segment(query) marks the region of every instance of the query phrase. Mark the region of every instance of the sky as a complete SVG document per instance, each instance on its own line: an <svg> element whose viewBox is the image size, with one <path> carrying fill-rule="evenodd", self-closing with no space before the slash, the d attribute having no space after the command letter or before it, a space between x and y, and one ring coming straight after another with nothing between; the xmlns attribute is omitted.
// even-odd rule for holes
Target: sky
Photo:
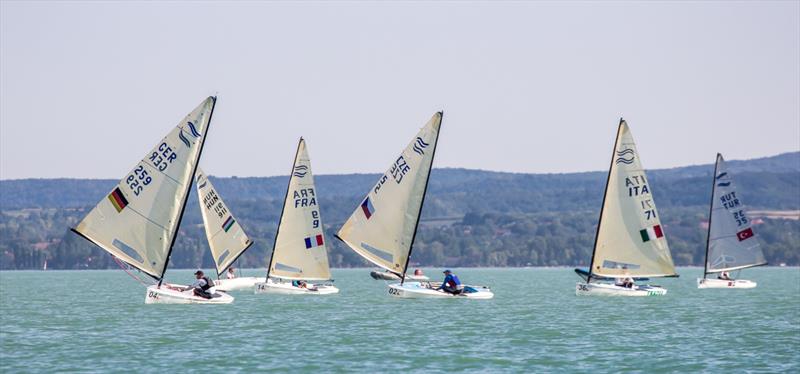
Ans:
<svg viewBox="0 0 800 374"><path fill-rule="evenodd" d="M616 2L228 2L0 1L0 179L37 178L121 178L185 115L209 95L219 96L201 163L207 173L219 176L269 176L289 174L299 136L305 137L315 174L383 173L435 111L445 111L434 166L515 172L556 173L607 169L619 117L624 117L632 128L644 166L649 169L712 163L718 151L728 159L744 159L800 150L800 1Z"/></svg>

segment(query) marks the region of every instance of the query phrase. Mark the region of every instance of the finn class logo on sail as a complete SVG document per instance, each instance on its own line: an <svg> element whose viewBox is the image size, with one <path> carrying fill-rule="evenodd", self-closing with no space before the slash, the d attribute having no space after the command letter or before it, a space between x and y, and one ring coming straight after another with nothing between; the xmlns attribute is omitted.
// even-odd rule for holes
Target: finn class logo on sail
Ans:
<svg viewBox="0 0 800 374"><path fill-rule="evenodd" d="M424 142L424 141L421 137L417 137L412 147L414 151L415 152L421 155L424 155L424 149L428 147L429 143Z"/></svg>
<svg viewBox="0 0 800 374"><path fill-rule="evenodd" d="M299 165L295 167L294 166L294 170L293 174L295 177L302 178L307 174L308 166L304 165Z"/></svg>
<svg viewBox="0 0 800 374"><path fill-rule="evenodd" d="M190 132L190 133L194 138L198 138L203 135L197 130L195 126L191 121L187 121L187 124L189 128ZM178 133L179 138L184 144L187 147L191 148L192 143L189 140L184 134L184 129L180 127L179 131L179 135Z"/></svg>
<svg viewBox="0 0 800 374"><path fill-rule="evenodd" d="M635 159L635 154L634 150L630 148L626 148L626 149L619 151L616 152L617 158L615 162L617 164L623 163L624 164L628 165L633 163Z"/></svg>

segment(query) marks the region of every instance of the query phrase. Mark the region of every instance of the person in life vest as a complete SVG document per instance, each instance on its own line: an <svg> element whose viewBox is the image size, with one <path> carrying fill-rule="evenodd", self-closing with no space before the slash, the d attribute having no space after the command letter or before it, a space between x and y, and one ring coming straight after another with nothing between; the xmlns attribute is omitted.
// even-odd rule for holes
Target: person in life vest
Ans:
<svg viewBox="0 0 800 374"><path fill-rule="evenodd" d="M232 267L229 267L226 274L226 278L228 279L232 279L236 278L235 271L236 270Z"/></svg>
<svg viewBox="0 0 800 374"><path fill-rule="evenodd" d="M719 274L718 279L722 280L726 280L730 281L731 280L729 272L725 271L724 271Z"/></svg>
<svg viewBox="0 0 800 374"><path fill-rule="evenodd" d="M443 273L446 275L442 283L437 289L449 293L456 295L462 293L463 287L458 277L449 270L445 270Z"/></svg>
<svg viewBox="0 0 800 374"><path fill-rule="evenodd" d="M205 276L203 271L198 269L194 274L196 278L195 282L189 286L183 289L184 291L193 290L195 296L202 297L208 299L212 298L212 294L208 290L213 287L213 282L209 278Z"/></svg>

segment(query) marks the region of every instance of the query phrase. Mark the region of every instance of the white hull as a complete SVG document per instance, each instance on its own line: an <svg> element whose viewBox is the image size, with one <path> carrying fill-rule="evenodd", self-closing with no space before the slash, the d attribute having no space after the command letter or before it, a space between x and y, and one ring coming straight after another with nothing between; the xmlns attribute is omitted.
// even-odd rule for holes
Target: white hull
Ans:
<svg viewBox="0 0 800 374"><path fill-rule="evenodd" d="M223 291L227 292L231 291L248 290L252 290L259 281L264 278L250 277L240 277L242 278L224 279L215 280L214 283L218 291Z"/></svg>
<svg viewBox="0 0 800 374"><path fill-rule="evenodd" d="M716 288L721 289L749 289L756 288L757 283L752 281L739 279L737 280L725 280L709 278L697 278L697 287L700 289Z"/></svg>
<svg viewBox="0 0 800 374"><path fill-rule="evenodd" d="M193 295L193 290L181 291L169 287L176 287L181 288L186 286L164 284L159 288L157 285L149 286L146 291L145 304L228 304L234 301L233 297L223 292L219 292L212 288L209 290L215 297L208 299Z"/></svg>
<svg viewBox="0 0 800 374"><path fill-rule="evenodd" d="M399 281L400 277L396 274L389 272L373 271L369 274L373 279L380 280L392 280ZM429 277L422 275L418 276L411 274L407 274L405 278L406 280L415 281L426 281L430 280Z"/></svg>
<svg viewBox="0 0 800 374"><path fill-rule="evenodd" d="M435 286L428 282L406 282L403 284L389 284L388 292L392 296L402 298L450 298L473 299L490 299L495 296L488 287L464 285L464 292L458 295L454 295L440 290L435 290Z"/></svg>
<svg viewBox="0 0 800 374"><path fill-rule="evenodd" d="M309 285L309 288L302 288L293 286L290 282L277 282L270 278L267 282L257 282L255 285L255 294L272 294L295 295L326 295L339 293L339 289L333 285L327 284L315 284Z"/></svg>
<svg viewBox="0 0 800 374"><path fill-rule="evenodd" d="M576 284L576 295L581 296L662 296L668 293L666 289L658 286L644 285L636 285L632 288L628 288L606 283L584 283L580 282Z"/></svg>

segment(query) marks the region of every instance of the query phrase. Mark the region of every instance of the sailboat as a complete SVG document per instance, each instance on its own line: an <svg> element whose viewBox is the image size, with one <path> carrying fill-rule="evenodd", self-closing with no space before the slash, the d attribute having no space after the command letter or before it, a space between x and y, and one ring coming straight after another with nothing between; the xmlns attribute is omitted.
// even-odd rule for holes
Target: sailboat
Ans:
<svg viewBox="0 0 800 374"><path fill-rule="evenodd" d="M212 295L211 299L195 296L192 290L184 291L182 286L163 283L164 277L184 212L195 172L198 165L216 102L216 97L209 97L191 112L150 151L136 165L87 215L72 231L90 241L121 261L155 279L158 283L147 288L144 303L194 303L209 304L230 303L234 299L229 295L209 290Z"/></svg>
<svg viewBox="0 0 800 374"><path fill-rule="evenodd" d="M255 289L257 293L296 294L310 294L321 295L338 293L339 289L329 283L308 284L307 281L331 281L331 276L321 215L309 157L305 141L300 138L291 171L283 208L277 230L270 261L264 281L256 283Z"/></svg>
<svg viewBox="0 0 800 374"><path fill-rule="evenodd" d="M576 284L576 295L643 296L665 295L668 291L663 287L651 285L635 285L632 281L625 285L613 281L627 278L640 281L656 277L677 277L666 238L663 231L652 194L650 185L640 161L636 145L626 122L621 118L614 146L589 270L574 269L585 281Z"/></svg>
<svg viewBox="0 0 800 374"><path fill-rule="evenodd" d="M372 263L397 275L401 283L389 284L389 294L396 297L409 298L454 297L477 298L492 298L493 294L489 288L480 286L465 286L462 292L457 296L439 290L430 282L406 281L406 273L419 223L420 213L425 197L440 130L443 113L438 111L427 123L393 162L388 171L383 175L340 229L336 237L361 256Z"/></svg>
<svg viewBox="0 0 800 374"><path fill-rule="evenodd" d="M740 279L732 279L721 274L728 272L767 264L751 222L746 213L741 194L737 191L721 154L717 154L714 174L712 178L712 193L710 207L706 251L706 258L704 264L704 277L697 279L698 288L717 288L740 289L755 288L758 284L752 281ZM717 279L707 278L708 274L721 273Z"/></svg>
<svg viewBox="0 0 800 374"><path fill-rule="evenodd" d="M198 167L195 176L195 183L206 235L215 264L218 278L214 283L218 291L231 291L252 288L259 279L255 277L241 277L230 279L219 279L219 278L253 243L233 215L230 207L225 204L220 194L214 187L202 169Z"/></svg>

